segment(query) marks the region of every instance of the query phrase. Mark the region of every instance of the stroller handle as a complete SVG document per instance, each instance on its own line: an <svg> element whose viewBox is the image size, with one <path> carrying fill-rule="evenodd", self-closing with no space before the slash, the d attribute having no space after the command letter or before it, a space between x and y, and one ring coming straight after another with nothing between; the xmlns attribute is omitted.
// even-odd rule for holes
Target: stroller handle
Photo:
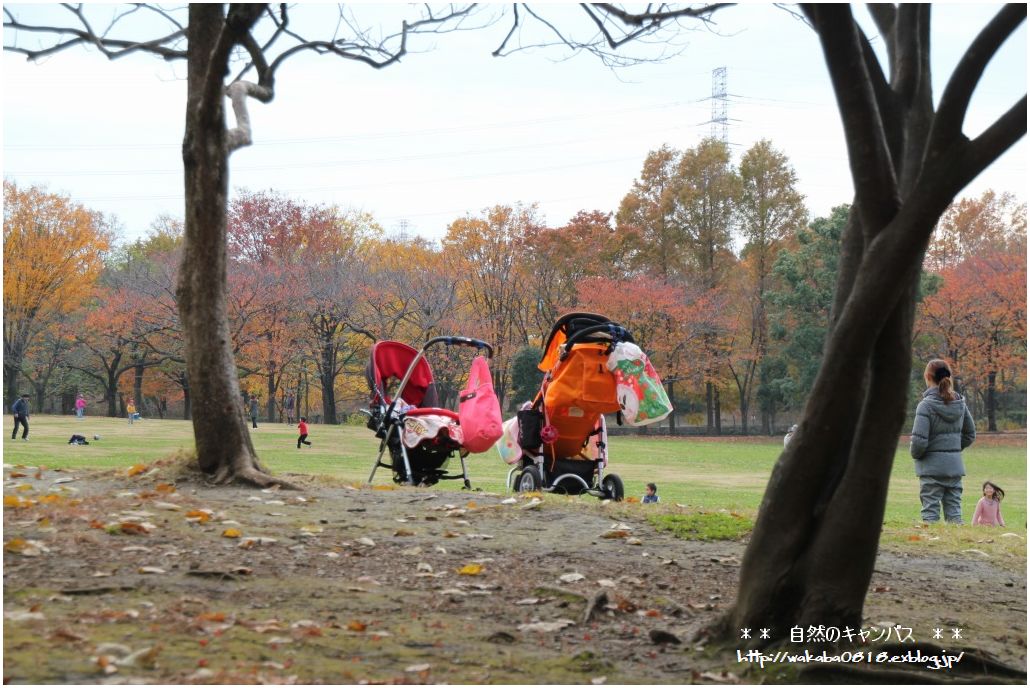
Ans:
<svg viewBox="0 0 1030 688"><path fill-rule="evenodd" d="M620 341L634 343L633 337L627 329L613 322L610 322L584 328L576 333L564 343L565 351L559 356L559 360L564 360L568 355L573 345L584 343L590 339L593 335L604 334L608 335L612 342Z"/></svg>
<svg viewBox="0 0 1030 688"><path fill-rule="evenodd" d="M489 344L481 340L466 337L448 336L441 336L430 339L423 347L422 352L426 351L429 347L435 344L442 343L448 346L455 345L460 345L473 347L477 349L486 349L488 358L492 358L493 350Z"/></svg>

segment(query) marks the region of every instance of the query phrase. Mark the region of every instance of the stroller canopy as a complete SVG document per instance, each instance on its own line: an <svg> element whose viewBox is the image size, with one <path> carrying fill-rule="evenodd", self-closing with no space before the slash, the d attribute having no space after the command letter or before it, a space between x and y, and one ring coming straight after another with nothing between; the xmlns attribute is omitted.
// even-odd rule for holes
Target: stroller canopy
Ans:
<svg viewBox="0 0 1030 688"><path fill-rule="evenodd" d="M388 405L392 400L386 392L390 379L402 380L415 357L419 355L419 351L403 343L387 340L376 343L372 348L366 375L373 401L378 397ZM427 391L433 383L433 374L427 361L423 356L415 367L403 391L404 401L414 406L432 406L436 404L435 398L427 399Z"/></svg>
<svg viewBox="0 0 1030 688"><path fill-rule="evenodd" d="M576 338L576 343L623 341L634 341L627 330L605 316L586 312L573 312L560 317L553 326L546 343L544 353L538 366L539 371L547 372L552 370L559 359L561 346L570 339Z"/></svg>

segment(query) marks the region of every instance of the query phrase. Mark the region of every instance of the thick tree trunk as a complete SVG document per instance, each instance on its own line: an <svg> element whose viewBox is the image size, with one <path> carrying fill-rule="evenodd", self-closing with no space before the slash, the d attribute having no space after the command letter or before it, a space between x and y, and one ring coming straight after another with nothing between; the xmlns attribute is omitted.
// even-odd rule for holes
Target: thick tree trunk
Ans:
<svg viewBox="0 0 1030 688"><path fill-rule="evenodd" d="M335 375L336 359L334 353L334 343L332 339L332 335L328 335L323 345L322 356L322 363L320 371L320 380L322 388L322 399L323 413L322 422L328 424L336 424Z"/></svg>
<svg viewBox="0 0 1030 688"><path fill-rule="evenodd" d="M228 325L227 300L226 212L228 189L228 150L225 120L223 80L227 70L229 55L234 43L221 5L190 4L189 12L186 128L183 146L186 206L183 254L177 292L185 342L187 372L194 399L193 426L199 467L217 483L235 480L264 486L281 482L268 476L258 461L244 419L240 388ZM235 29L249 30L249 25Z"/></svg>
<svg viewBox="0 0 1030 688"><path fill-rule="evenodd" d="M18 376L20 375L21 359L14 360L13 354L11 357L5 356L3 370L6 384L4 404L5 410L9 412L11 406L20 394L18 386Z"/></svg>
<svg viewBox="0 0 1030 688"><path fill-rule="evenodd" d="M136 364L134 367L134 379L133 383L134 397L137 401L138 409L140 413L144 412L145 401L142 388L145 368L145 366L141 364Z"/></svg>
<svg viewBox="0 0 1030 688"><path fill-rule="evenodd" d="M967 102L991 54L1025 18L1026 6L1010 5L1003 9L966 52L934 115L930 93L929 42L930 11L928 5L875 6L870 9L885 42L892 68L888 84L846 5L804 5L803 9L819 35L834 84L845 128L856 199L842 238L839 276L824 357L797 433L774 467L741 568L741 581L737 601L722 630L729 639L731 628L773 627L775 643L793 626L861 627L863 605L875 561L894 453L906 410L915 297L921 265L934 225L959 190L1026 131L1026 97L972 143L960 133Z"/></svg>
<svg viewBox="0 0 1030 688"><path fill-rule="evenodd" d="M106 391L108 402L108 417L120 417L123 413L119 406L119 395L117 387L119 375L118 373L121 355L120 353L116 353L113 358L111 364L107 370Z"/></svg>
<svg viewBox="0 0 1030 688"><path fill-rule="evenodd" d="M706 429L707 434L714 434L715 428L714 411L713 384L709 382L706 385L706 416L707 420Z"/></svg>

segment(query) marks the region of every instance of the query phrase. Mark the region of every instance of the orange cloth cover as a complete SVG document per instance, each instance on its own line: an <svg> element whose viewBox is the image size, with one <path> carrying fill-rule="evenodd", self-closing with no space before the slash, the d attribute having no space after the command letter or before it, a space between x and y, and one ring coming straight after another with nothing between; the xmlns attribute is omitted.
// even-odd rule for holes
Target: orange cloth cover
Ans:
<svg viewBox="0 0 1030 688"><path fill-rule="evenodd" d="M574 346L569 356L552 371L553 378L547 385L544 402L548 422L558 430L559 439L551 445L544 445L544 454L549 458L573 458L579 454L584 441L595 426L599 414L619 412L620 408L617 398L615 377L606 367L607 357L605 344L582 344ZM553 357L557 363L557 352Z"/></svg>

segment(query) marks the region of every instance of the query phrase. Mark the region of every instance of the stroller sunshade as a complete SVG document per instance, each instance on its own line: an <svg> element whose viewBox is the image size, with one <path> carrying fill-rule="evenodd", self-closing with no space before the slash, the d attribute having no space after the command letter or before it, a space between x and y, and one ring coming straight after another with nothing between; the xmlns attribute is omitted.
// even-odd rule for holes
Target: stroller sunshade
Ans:
<svg viewBox="0 0 1030 688"><path fill-rule="evenodd" d="M413 360L419 353L416 349L397 341L380 341L373 346L367 373L369 386L377 392L387 405L392 401L387 392L387 382L392 379L401 380ZM433 382L433 376L428 362L423 358L418 362L405 387L404 394L404 401L414 406L433 406L437 402L425 399L427 390Z"/></svg>

